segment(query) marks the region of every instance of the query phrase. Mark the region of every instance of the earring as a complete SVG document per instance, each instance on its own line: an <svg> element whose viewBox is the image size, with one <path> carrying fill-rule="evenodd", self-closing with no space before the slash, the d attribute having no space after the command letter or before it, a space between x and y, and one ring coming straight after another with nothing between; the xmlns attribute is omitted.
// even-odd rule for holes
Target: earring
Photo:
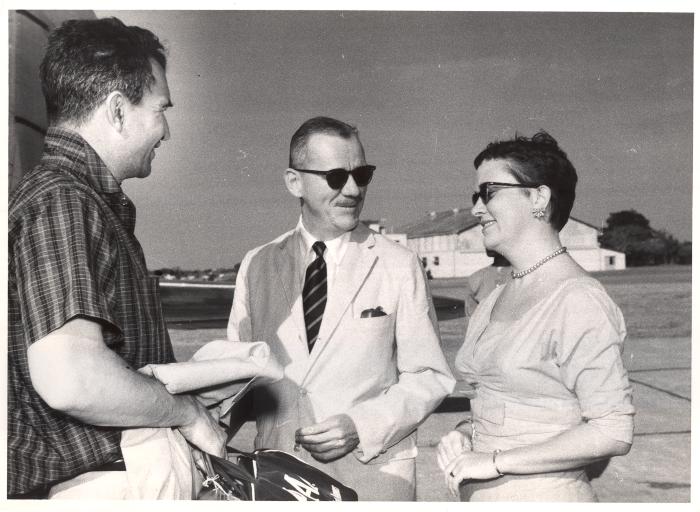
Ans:
<svg viewBox="0 0 700 512"><path fill-rule="evenodd" d="M544 217L545 213L544 209L540 208L533 208L532 210L532 214L534 218L539 219Z"/></svg>

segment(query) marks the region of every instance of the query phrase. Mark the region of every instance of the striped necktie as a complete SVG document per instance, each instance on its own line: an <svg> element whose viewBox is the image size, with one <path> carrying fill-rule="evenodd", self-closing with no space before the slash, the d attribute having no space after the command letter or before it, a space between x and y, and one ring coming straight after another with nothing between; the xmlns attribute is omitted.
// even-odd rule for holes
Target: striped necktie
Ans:
<svg viewBox="0 0 700 512"><path fill-rule="evenodd" d="M319 241L313 244L312 248L318 257L310 263L306 271L304 287L302 293L304 316L307 334L307 341L310 353L316 341L320 327L323 314L325 309L327 294L327 272L326 265L323 255L326 247L323 242Z"/></svg>

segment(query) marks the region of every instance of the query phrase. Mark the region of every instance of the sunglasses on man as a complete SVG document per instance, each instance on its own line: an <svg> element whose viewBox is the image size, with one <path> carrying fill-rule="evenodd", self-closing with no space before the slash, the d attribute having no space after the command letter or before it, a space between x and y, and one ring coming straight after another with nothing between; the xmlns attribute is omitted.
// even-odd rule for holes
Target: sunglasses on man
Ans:
<svg viewBox="0 0 700 512"><path fill-rule="evenodd" d="M364 165L349 171L341 168L322 171L291 168L299 172L324 176L330 188L335 190L339 190L343 188L351 174L355 182L358 187L363 187L368 185L372 179L376 166L372 165Z"/></svg>
<svg viewBox="0 0 700 512"><path fill-rule="evenodd" d="M521 184L513 183L491 182L486 182L479 184L479 191L472 194L472 202L475 206L480 197L485 206L495 194L499 190L503 188L537 188L542 185L534 184Z"/></svg>

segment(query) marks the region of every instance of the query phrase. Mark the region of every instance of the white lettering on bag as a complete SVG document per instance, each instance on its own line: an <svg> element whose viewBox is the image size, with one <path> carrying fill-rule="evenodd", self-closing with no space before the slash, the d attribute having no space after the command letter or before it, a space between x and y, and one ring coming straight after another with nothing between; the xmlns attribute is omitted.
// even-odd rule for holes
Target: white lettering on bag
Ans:
<svg viewBox="0 0 700 512"><path fill-rule="evenodd" d="M298 501L320 501L320 495L317 486L302 478L298 479L285 474L283 479L294 487L294 490L286 488L282 488L292 495Z"/></svg>

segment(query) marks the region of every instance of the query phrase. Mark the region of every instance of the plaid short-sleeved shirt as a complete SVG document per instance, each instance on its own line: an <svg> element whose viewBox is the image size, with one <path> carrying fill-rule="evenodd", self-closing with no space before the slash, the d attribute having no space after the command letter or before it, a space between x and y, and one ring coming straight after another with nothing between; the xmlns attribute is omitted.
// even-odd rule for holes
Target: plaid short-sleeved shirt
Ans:
<svg viewBox="0 0 700 512"><path fill-rule="evenodd" d="M45 140L44 154L39 165L24 178L10 199L9 209L8 334L8 495L32 492L115 460L120 456L120 429L91 426L53 410L37 395L31 383L27 359L28 347L77 316L101 323L105 343L134 369L152 363L173 362L174 356L161 309L157 279L149 276L140 245L134 235L135 208L100 158L88 144L74 132L50 127Z"/></svg>

